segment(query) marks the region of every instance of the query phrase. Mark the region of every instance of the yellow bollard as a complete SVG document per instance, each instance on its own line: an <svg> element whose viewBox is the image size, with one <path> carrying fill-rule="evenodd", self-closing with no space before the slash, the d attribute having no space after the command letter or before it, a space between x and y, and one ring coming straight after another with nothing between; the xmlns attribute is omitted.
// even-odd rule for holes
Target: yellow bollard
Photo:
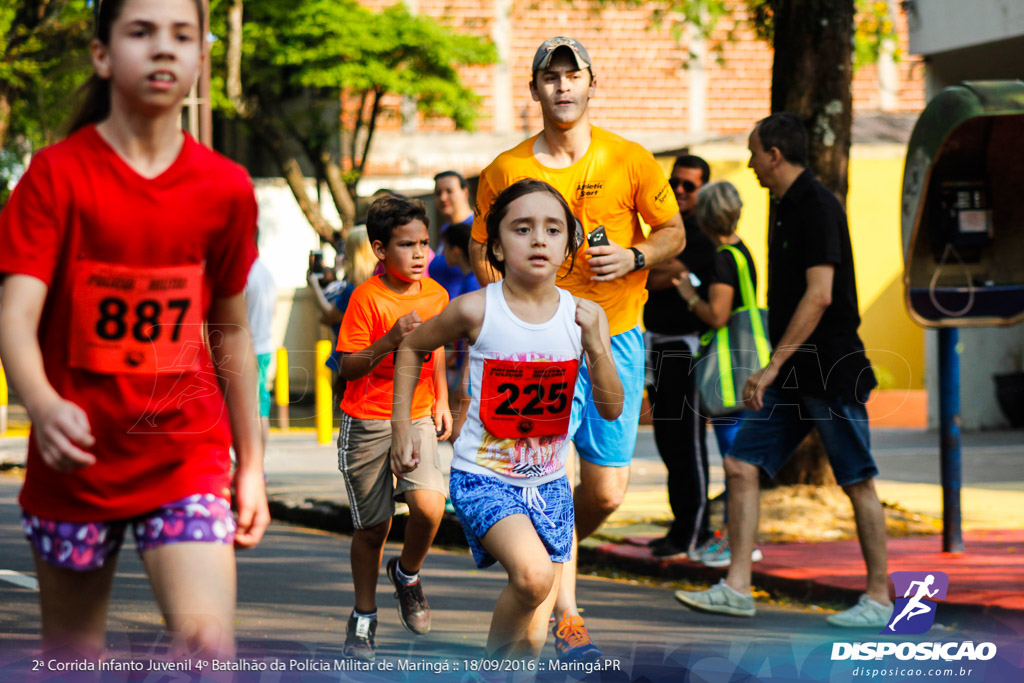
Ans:
<svg viewBox="0 0 1024 683"><path fill-rule="evenodd" d="M332 374L329 368L325 364L332 351L332 343L327 340L320 340L316 345L315 364L315 400L316 414L315 421L318 444L330 443L332 437L333 423L333 407Z"/></svg>
<svg viewBox="0 0 1024 683"><path fill-rule="evenodd" d="M279 428L283 431L289 431L289 407L290 399L288 370L289 372L288 353L286 348L282 347L277 350L276 359L275 400L277 410Z"/></svg>
<svg viewBox="0 0 1024 683"><path fill-rule="evenodd" d="M8 389L6 377L2 363L0 363L0 436L5 436L8 426Z"/></svg>
<svg viewBox="0 0 1024 683"><path fill-rule="evenodd" d="M333 405L332 374L330 370L325 364L332 351L332 343L327 340L321 340L316 343L315 364L315 425L318 443L324 444L330 442L332 438L333 422Z"/></svg>

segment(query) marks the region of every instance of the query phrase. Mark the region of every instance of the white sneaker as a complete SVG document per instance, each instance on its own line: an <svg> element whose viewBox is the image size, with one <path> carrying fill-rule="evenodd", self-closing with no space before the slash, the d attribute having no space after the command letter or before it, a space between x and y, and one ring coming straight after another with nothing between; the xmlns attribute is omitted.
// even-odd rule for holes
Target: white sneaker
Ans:
<svg viewBox="0 0 1024 683"><path fill-rule="evenodd" d="M862 594L855 606L827 618L827 622L833 626L851 628L882 628L887 624L892 614L892 605L882 605L872 599L866 594Z"/></svg>
<svg viewBox="0 0 1024 683"><path fill-rule="evenodd" d="M743 595L728 586L723 579L719 583L704 591L676 591L673 596L683 604L693 609L700 611L738 616L753 617L756 611L752 594Z"/></svg>

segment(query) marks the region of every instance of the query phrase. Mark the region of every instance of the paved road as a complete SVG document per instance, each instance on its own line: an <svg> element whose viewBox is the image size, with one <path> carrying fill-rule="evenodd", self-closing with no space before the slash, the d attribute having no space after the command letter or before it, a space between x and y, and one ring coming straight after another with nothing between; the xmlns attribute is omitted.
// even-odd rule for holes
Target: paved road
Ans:
<svg viewBox="0 0 1024 683"><path fill-rule="evenodd" d="M345 667L341 652L347 614L353 602L346 537L276 523L260 547L239 556L238 636L242 661L256 668L280 660L285 671L248 671L239 680L279 681L292 680L459 680L455 671L481 655L493 604L504 581L500 570L476 571L467 553L438 550L430 556L423 578L433 610L433 632L414 639L400 627L386 580L379 593L380 621L377 638L381 661L396 668L390 671L312 673L301 667ZM611 670L590 674L585 680L685 680L687 670L694 681L729 680L731 674L745 672L764 680L797 675L808 680L848 680L853 663L828 661L833 641L854 636L825 626L822 612L809 607L762 605L756 619L746 620L698 614L684 609L672 599L671 588L586 577L580 580L580 595L592 633L605 652ZM31 667L38 630L37 592L10 582L33 577L28 550L18 526L17 480L0 476L0 569L18 572L0 574L0 681L23 680ZM111 606L108 632L111 657L143 663L159 656L167 645L141 564L134 552L123 552ZM140 673L133 680L191 680ZM540 680L566 680L567 673L546 671ZM543 668L554 655L550 640L540 663ZM410 666L437 667L440 671L398 671ZM105 674L101 680L126 680L126 674ZM996 627L987 623L978 627L990 635ZM388 545L388 556L397 552L397 546Z"/></svg>

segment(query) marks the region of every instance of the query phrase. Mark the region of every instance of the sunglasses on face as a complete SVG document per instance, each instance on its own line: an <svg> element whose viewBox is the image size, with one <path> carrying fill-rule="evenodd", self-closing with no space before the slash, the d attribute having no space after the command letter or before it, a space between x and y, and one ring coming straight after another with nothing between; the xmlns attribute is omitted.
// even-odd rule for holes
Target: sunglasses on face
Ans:
<svg viewBox="0 0 1024 683"><path fill-rule="evenodd" d="M689 180L678 179L672 177L669 181L670 187L674 190L678 190L680 186L687 193L693 193L698 189L695 183Z"/></svg>

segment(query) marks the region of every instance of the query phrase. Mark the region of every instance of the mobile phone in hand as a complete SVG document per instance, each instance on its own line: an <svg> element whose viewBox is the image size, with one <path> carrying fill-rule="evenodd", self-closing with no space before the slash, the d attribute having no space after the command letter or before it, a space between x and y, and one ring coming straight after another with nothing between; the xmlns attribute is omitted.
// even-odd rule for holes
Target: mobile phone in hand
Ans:
<svg viewBox="0 0 1024 683"><path fill-rule="evenodd" d="M589 247L605 246L610 244L603 225L602 225L597 228L587 235L587 242Z"/></svg>
<svg viewBox="0 0 1024 683"><path fill-rule="evenodd" d="M324 272L323 255L322 250L310 250L309 263L310 272L314 274L321 274Z"/></svg>

